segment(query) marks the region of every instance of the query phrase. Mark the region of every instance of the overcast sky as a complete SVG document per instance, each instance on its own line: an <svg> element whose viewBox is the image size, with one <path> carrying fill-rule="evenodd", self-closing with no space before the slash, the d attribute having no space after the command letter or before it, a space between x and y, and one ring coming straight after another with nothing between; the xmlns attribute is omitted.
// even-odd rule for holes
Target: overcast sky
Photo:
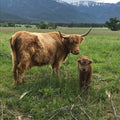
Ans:
<svg viewBox="0 0 120 120"><path fill-rule="evenodd" d="M115 3L120 2L120 0L62 0L66 2L70 2L83 1L94 1L98 2L111 3Z"/></svg>

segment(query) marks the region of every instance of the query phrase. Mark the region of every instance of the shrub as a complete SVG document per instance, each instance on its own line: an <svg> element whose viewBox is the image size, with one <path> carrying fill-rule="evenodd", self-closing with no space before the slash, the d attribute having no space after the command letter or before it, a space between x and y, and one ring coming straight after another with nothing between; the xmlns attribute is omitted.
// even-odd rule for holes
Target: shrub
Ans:
<svg viewBox="0 0 120 120"><path fill-rule="evenodd" d="M106 26L113 31L115 31L120 30L120 20L117 20L116 16L115 18L110 18L109 21L106 21Z"/></svg>

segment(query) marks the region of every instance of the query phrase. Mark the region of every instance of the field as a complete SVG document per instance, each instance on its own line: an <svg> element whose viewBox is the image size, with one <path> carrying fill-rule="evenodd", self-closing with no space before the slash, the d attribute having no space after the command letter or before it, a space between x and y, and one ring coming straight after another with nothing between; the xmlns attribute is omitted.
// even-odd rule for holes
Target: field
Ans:
<svg viewBox="0 0 120 120"><path fill-rule="evenodd" d="M116 112L118 119L120 119L120 31L111 31L106 28L94 28L89 35L85 37L85 41L80 45L80 54L78 55L69 54L69 55L65 63L62 64L60 71L60 76L61 77L57 78L51 75L51 66L38 67L34 67L26 72L24 76L25 83L21 85L13 85L12 68L12 59L10 50L9 45L9 40L11 36L17 31L24 30L35 32L41 32L60 31L67 34L81 34L87 31L90 28L59 28L55 30L45 30L29 28L7 28L1 27L0 30L0 114L1 120L114 120L114 117L110 102L107 95L106 96L106 91L109 91L111 93L112 99ZM88 95L85 94L79 90L78 77L77 62L76 62L79 57L84 55L89 56L93 61L92 65L93 69L93 77L92 82L90 86L90 91Z"/></svg>

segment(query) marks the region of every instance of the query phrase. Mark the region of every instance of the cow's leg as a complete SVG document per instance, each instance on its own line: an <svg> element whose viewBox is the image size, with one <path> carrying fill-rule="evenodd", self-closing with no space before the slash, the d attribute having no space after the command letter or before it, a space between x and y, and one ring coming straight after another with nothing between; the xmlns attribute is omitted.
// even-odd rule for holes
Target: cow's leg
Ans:
<svg viewBox="0 0 120 120"><path fill-rule="evenodd" d="M61 64L60 62L58 63L56 63L52 65L53 74L56 74L56 76L59 76L59 72Z"/></svg>
<svg viewBox="0 0 120 120"><path fill-rule="evenodd" d="M17 67L18 72L17 81L16 80L17 84L22 84L23 80L23 75L25 71L25 69L24 64L19 63Z"/></svg>
<svg viewBox="0 0 120 120"><path fill-rule="evenodd" d="M60 65L59 65L57 66L56 67L56 75L59 76Z"/></svg>
<svg viewBox="0 0 120 120"><path fill-rule="evenodd" d="M18 77L17 84L22 84L23 82L23 77L25 70L21 70L23 71L19 70L18 73Z"/></svg>
<svg viewBox="0 0 120 120"><path fill-rule="evenodd" d="M52 74L55 75L55 71L56 71L54 66L52 66Z"/></svg>
<svg viewBox="0 0 120 120"><path fill-rule="evenodd" d="M30 55L28 52L24 51L22 51L20 58L18 62L19 64L17 66L17 70L18 74L17 72L18 76L17 74L17 81L16 79L17 84L22 84L23 82L23 77L24 73L29 67L31 62Z"/></svg>
<svg viewBox="0 0 120 120"><path fill-rule="evenodd" d="M17 83L17 65L16 61L13 61L13 71L14 83Z"/></svg>
<svg viewBox="0 0 120 120"><path fill-rule="evenodd" d="M58 76L59 76L59 70L56 66L52 66L52 70L53 70L52 74Z"/></svg>
<svg viewBox="0 0 120 120"><path fill-rule="evenodd" d="M17 83L17 61L16 54L13 50L12 53L12 58L13 66L12 70L13 68L13 73L14 83Z"/></svg>
<svg viewBox="0 0 120 120"><path fill-rule="evenodd" d="M25 61L27 62L20 63L18 66L18 73L17 80L17 84L22 84L23 82L23 76L25 72L29 67L30 63L29 61Z"/></svg>

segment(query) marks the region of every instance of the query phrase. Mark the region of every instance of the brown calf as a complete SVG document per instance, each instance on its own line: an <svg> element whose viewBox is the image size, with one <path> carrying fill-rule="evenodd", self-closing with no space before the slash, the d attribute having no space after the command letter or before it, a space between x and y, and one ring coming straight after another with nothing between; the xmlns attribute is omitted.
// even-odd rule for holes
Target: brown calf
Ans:
<svg viewBox="0 0 120 120"><path fill-rule="evenodd" d="M90 57L84 56L81 57L77 60L78 64L79 79L80 83L80 90L84 90L83 89L88 91L89 85L91 81L92 77L92 66L91 65L93 61L88 58Z"/></svg>

